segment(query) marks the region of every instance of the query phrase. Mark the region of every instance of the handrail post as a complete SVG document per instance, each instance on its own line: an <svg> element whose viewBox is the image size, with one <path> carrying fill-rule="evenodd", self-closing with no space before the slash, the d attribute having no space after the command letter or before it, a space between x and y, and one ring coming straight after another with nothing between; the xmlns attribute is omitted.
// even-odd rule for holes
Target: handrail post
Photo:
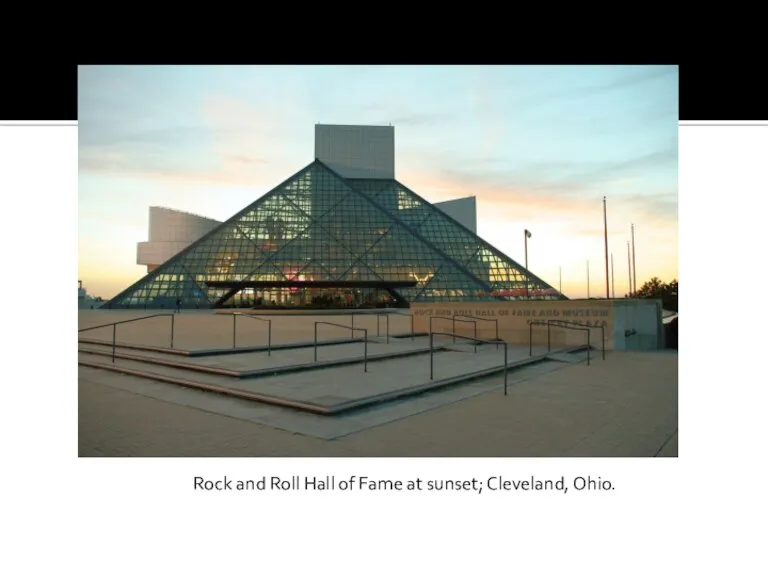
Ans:
<svg viewBox="0 0 768 576"><path fill-rule="evenodd" d="M588 342L587 355L587 364L589 367L590 363L590 356L591 344L591 340L590 335L591 337L591 332L588 328L587 331L587 338Z"/></svg>
<svg viewBox="0 0 768 576"><path fill-rule="evenodd" d="M386 343L389 344L389 337L390 333L389 322L389 316L388 313L385 317L386 321Z"/></svg>
<svg viewBox="0 0 768 576"><path fill-rule="evenodd" d="M354 331L354 329L355 314L353 311L351 315L352 316L351 323L351 327Z"/></svg>
<svg viewBox="0 0 768 576"><path fill-rule="evenodd" d="M234 313L232 314L233 320L233 349L236 349L236 323L237 315L238 314Z"/></svg>
<svg viewBox="0 0 768 576"><path fill-rule="evenodd" d="M174 330L175 316L171 314L171 337L170 348L172 348L173 350L174 344Z"/></svg>
<svg viewBox="0 0 768 576"><path fill-rule="evenodd" d="M530 321L529 326L529 356L532 356L532 331L533 325L532 321Z"/></svg>
<svg viewBox="0 0 768 576"><path fill-rule="evenodd" d="M377 314L377 337L381 336L380 335L380 314Z"/></svg>
<svg viewBox="0 0 768 576"><path fill-rule="evenodd" d="M268 356L271 356L271 324L272 320L268 318L267 323L268 321Z"/></svg>
<svg viewBox="0 0 768 576"><path fill-rule="evenodd" d="M496 329L496 347L498 351L499 341L499 330L498 319L495 319Z"/></svg>
<svg viewBox="0 0 768 576"><path fill-rule="evenodd" d="M601 325L602 341L602 359L605 360L605 327Z"/></svg>
<svg viewBox="0 0 768 576"><path fill-rule="evenodd" d="M508 363L508 346L506 342L504 344L504 361L505 365L504 378L504 394L506 397L507 393L508 371L507 367Z"/></svg>
<svg viewBox="0 0 768 576"><path fill-rule="evenodd" d="M367 372L367 342L368 344L367 335L367 329L365 329L364 332L364 372L368 373ZM353 338L354 338L354 333L352 334Z"/></svg>
<svg viewBox="0 0 768 576"><path fill-rule="evenodd" d="M429 334L430 342L430 380L433 380L433 334L431 330L430 331L430 336Z"/></svg>
<svg viewBox="0 0 768 576"><path fill-rule="evenodd" d="M112 363L116 362L115 361L115 357L116 339L116 325L118 324L113 324L113 335L112 356Z"/></svg>
<svg viewBox="0 0 768 576"><path fill-rule="evenodd" d="M453 328L452 327L453 339L453 343L457 342L456 341L456 319L455 314L452 318Z"/></svg>
<svg viewBox="0 0 768 576"><path fill-rule="evenodd" d="M551 352L551 345L550 326L551 326L549 322L547 324L547 352Z"/></svg>
<svg viewBox="0 0 768 576"><path fill-rule="evenodd" d="M317 326L318 326L317 322L315 322L314 327L314 361L316 364L317 360Z"/></svg>
<svg viewBox="0 0 768 576"><path fill-rule="evenodd" d="M414 328L414 318L412 310L410 313L411 325L411 337L412 341L413 341L415 337ZM430 328L431 326L431 322L430 323ZM431 316L430 319L431 320Z"/></svg>
<svg viewBox="0 0 768 576"><path fill-rule="evenodd" d="M477 349L477 323L475 320L474 327L474 339L475 337L474 346L474 352L476 355Z"/></svg>

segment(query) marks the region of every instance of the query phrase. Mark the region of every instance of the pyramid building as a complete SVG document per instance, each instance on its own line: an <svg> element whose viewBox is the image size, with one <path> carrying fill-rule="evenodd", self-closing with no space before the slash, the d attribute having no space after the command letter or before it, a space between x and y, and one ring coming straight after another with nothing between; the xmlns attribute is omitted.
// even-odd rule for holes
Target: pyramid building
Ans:
<svg viewBox="0 0 768 576"><path fill-rule="evenodd" d="M406 306L415 301L483 301L529 299L564 299L560 293L394 178L394 129L390 127L316 125L316 160L203 236L106 303L106 308L172 308L179 299L182 308L300 306L323 307L370 306Z"/></svg>

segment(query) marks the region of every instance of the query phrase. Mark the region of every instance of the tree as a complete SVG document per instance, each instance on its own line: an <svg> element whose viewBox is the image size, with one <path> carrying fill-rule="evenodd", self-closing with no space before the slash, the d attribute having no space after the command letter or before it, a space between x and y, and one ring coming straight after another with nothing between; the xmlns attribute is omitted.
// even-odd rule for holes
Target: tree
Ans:
<svg viewBox="0 0 768 576"><path fill-rule="evenodd" d="M645 282L637 292L635 297L640 298L653 298L662 300L662 305L663 309L677 312L678 308L678 280L675 279L668 283L664 283L657 277L652 277L649 281Z"/></svg>

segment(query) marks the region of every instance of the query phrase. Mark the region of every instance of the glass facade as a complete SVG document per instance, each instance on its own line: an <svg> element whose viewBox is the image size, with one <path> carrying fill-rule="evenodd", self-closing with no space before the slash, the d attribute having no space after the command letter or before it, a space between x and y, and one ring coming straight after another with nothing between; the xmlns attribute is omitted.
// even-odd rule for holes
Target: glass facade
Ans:
<svg viewBox="0 0 768 576"><path fill-rule="evenodd" d="M561 299L559 292L533 275L432 205L395 180L346 180L317 160L144 277L105 304L111 308L173 308L180 299L182 308L209 308L227 294L228 289L208 287L208 281L249 281L322 280L326 281L395 280L416 280L416 287L396 290L407 301L468 301L510 299ZM386 291L353 289L326 290L297 288L245 289L225 302L224 306L342 304L380 304L389 298Z"/></svg>

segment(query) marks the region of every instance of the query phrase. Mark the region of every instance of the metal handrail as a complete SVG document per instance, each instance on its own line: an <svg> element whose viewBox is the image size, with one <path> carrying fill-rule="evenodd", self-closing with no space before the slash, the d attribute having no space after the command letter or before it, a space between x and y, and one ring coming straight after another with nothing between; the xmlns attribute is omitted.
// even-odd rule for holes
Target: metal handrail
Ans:
<svg viewBox="0 0 768 576"><path fill-rule="evenodd" d="M364 372L367 372L367 337L368 329L355 328L345 325L323 321L314 321L314 362L317 362L317 328L319 324L329 325L347 329L352 331L354 336L354 331L362 331L364 334Z"/></svg>
<svg viewBox="0 0 768 576"><path fill-rule="evenodd" d="M112 358L112 363L115 363L116 347L116 325L127 323L165 316L171 316L170 348L173 348L175 316L173 313L162 313L153 315L130 319L87 328L79 329L78 333L111 326L113 327Z"/></svg>
<svg viewBox="0 0 768 576"><path fill-rule="evenodd" d="M605 360L605 330L603 325L596 326L592 326L578 322L571 321L565 320L547 320L554 325L570 325L587 328L588 329L595 329L599 328L601 331L601 343L602 359ZM548 341L548 348L549 346L549 339Z"/></svg>
<svg viewBox="0 0 768 576"><path fill-rule="evenodd" d="M405 314L401 312L392 312L392 314L403 316L410 316L411 330L411 336L412 342L415 338L414 323L414 316L412 310L407 314Z"/></svg>
<svg viewBox="0 0 768 576"><path fill-rule="evenodd" d="M481 320L495 323L495 331L497 343L496 342L496 347L498 350L499 330L498 323L498 319L485 318L464 314L459 314L459 316Z"/></svg>
<svg viewBox="0 0 768 576"><path fill-rule="evenodd" d="M352 328L354 328L354 320L356 315L364 317L374 315L377 319L377 336L380 336L380 323L379 318L384 315L386 319L386 343L389 344L389 313L385 312L376 312L366 313L362 314L353 312L351 313L352 321Z"/></svg>
<svg viewBox="0 0 768 576"><path fill-rule="evenodd" d="M456 326L457 316L445 317L447 316L430 316L429 325L429 332L432 333L432 319L443 319L450 320L454 323L452 328L454 335L453 341L455 344L456 338ZM464 320L458 319L459 322L473 323L474 327L474 338L477 339L477 322L474 320ZM474 347L476 352L476 343Z"/></svg>
<svg viewBox="0 0 768 576"><path fill-rule="evenodd" d="M443 332L430 332L430 380L433 380L434 371L433 368L433 335L452 335L451 333ZM508 344L505 340L500 343L504 345L504 395L507 395L507 383L508 361ZM453 334L453 336L457 336L464 339L474 341L475 343L493 343L493 341L486 340L460 335Z"/></svg>
<svg viewBox="0 0 768 576"><path fill-rule="evenodd" d="M233 349L236 348L236 321L238 316L249 318L257 320L268 323L268 356L271 356L271 332L272 320L262 318L248 314L237 313L233 313Z"/></svg>
<svg viewBox="0 0 768 576"><path fill-rule="evenodd" d="M529 356L532 356L532 329L534 325L542 325L547 326L548 332L548 353L549 351L549 333L550 327L554 325L563 328L567 329L585 331L587 335L587 365L590 365L591 336L591 332L588 328L581 326L560 325L552 324L551 321L537 320L529 321Z"/></svg>

